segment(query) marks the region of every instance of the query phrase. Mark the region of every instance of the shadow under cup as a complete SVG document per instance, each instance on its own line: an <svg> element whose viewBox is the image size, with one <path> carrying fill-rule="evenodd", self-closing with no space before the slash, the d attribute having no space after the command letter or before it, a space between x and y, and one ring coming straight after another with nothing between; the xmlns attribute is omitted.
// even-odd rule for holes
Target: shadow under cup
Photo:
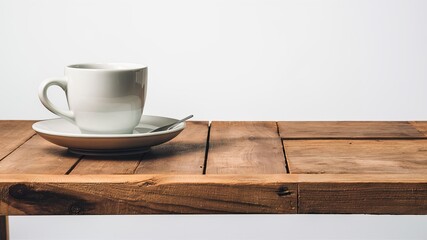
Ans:
<svg viewBox="0 0 427 240"><path fill-rule="evenodd" d="M127 134L132 133L134 128L139 124L145 103L147 87L147 67L138 64L122 63L109 63L105 64L76 64L65 67L65 77L59 78L46 79L41 85L39 91L39 97L43 104L51 111L61 117L70 121L79 127L82 133L99 134ZM68 103L70 110L61 110L56 108L49 100L46 93L48 88L53 85L59 85L66 93Z"/></svg>

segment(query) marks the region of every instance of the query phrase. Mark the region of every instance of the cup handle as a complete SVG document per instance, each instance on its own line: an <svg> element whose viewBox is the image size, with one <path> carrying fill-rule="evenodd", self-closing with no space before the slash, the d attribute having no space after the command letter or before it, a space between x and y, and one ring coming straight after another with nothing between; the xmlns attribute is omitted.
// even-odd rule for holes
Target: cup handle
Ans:
<svg viewBox="0 0 427 240"><path fill-rule="evenodd" d="M61 78L51 78L44 80L41 84L39 88L39 98L43 105L49 110L53 113L61 117L74 123L75 121L74 113L70 110L63 110L59 109L53 105L51 101L49 100L47 95L47 91L49 87L55 85L61 87L64 91L67 96L67 82L64 76Z"/></svg>

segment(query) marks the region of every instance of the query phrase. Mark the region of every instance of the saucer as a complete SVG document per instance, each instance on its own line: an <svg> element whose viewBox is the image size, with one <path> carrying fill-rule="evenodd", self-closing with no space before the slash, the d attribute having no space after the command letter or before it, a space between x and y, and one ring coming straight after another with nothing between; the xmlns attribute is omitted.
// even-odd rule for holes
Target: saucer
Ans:
<svg viewBox="0 0 427 240"><path fill-rule="evenodd" d="M73 153L87 155L124 155L137 154L149 151L150 147L164 143L176 137L185 127L185 122L178 124L174 129L150 133L148 132L162 126L175 122L177 119L155 116L151 116L143 115L140 124L135 128L133 133L129 134L82 134L77 126L61 118L41 121L33 124L33 129L42 137L48 141L60 146L67 147Z"/></svg>

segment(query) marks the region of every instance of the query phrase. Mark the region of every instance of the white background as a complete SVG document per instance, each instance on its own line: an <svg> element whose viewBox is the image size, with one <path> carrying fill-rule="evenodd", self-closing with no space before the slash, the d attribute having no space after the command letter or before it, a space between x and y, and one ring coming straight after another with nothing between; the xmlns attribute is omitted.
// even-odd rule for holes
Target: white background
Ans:
<svg viewBox="0 0 427 240"><path fill-rule="evenodd" d="M62 75L64 65L85 62L134 62L149 65L149 88L145 114L180 117L193 113L198 120L427 120L427 1L403 0L207 0L132 0L116 1L94 0L0 0L0 119L42 119L55 117L40 104L37 95L37 87L44 78ZM302 233L306 238L405 239L414 238L427 239L427 218L403 216L231 216L203 217L189 216L177 217L165 216L129 217L73 217L11 218L11 239L60 239L67 235L71 239L122 239L145 235L147 239L243 238L262 239L261 234L268 234L272 238L295 237ZM64 94L57 88L50 91L51 99L62 107L66 106Z"/></svg>

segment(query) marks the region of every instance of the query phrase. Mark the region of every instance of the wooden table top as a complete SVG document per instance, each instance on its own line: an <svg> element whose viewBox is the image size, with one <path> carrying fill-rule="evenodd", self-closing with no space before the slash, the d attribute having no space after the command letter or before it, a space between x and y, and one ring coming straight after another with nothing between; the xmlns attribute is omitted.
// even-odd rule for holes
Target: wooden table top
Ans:
<svg viewBox="0 0 427 240"><path fill-rule="evenodd" d="M73 155L64 148L49 143L36 134L31 128L33 121L0 121L0 215L69 214L111 214L252 213L359 213L382 214L427 214L427 122L255 122L191 121L180 135L168 143L152 148L151 152L139 155L124 157L96 157Z"/></svg>

